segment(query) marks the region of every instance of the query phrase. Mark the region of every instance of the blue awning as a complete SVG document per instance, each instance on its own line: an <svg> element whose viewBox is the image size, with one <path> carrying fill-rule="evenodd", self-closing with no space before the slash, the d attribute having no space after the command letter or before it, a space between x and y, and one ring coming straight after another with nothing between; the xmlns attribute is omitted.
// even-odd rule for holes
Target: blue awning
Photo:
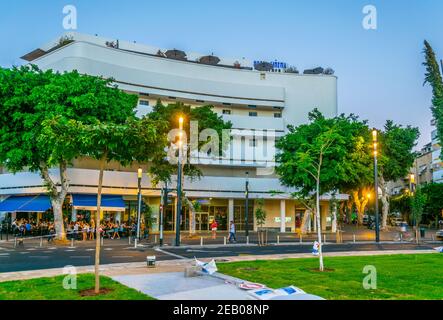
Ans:
<svg viewBox="0 0 443 320"><path fill-rule="evenodd" d="M12 196L7 198L7 199L0 203L0 212L45 212L51 208L51 203L49 197L46 195L35 195L33 196Z"/></svg>
<svg viewBox="0 0 443 320"><path fill-rule="evenodd" d="M97 194L72 194L72 203L74 208L82 210L97 210ZM122 196L118 195L102 195L101 200L101 209L104 211L125 211L126 206Z"/></svg>

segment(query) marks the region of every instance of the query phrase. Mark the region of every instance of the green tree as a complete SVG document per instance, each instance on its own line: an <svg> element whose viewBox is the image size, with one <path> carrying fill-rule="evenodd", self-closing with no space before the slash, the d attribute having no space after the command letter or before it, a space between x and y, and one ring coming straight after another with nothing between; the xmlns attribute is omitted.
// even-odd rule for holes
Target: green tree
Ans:
<svg viewBox="0 0 443 320"><path fill-rule="evenodd" d="M434 221L436 228L438 225L438 221L443 219L443 196L442 198L443 192L443 184L439 183L430 183L422 186L422 191L426 196L427 201L426 202L424 210L425 212L425 218L429 221Z"/></svg>
<svg viewBox="0 0 443 320"><path fill-rule="evenodd" d="M163 105L159 99L152 112L146 116L153 121L163 120L169 124L165 129L164 134L167 135L178 128L178 121L179 117L184 117L183 129L187 138L187 142L184 151L184 161L182 161L182 182L184 176L194 179L198 179L202 176L202 172L197 165L193 164L191 160L194 155L192 150L205 151L210 151L216 157L222 155L230 140L228 139L222 140L223 135L232 128L232 123L223 121L223 118L213 111L213 106L192 107L181 102L165 105ZM162 182L170 182L172 175L177 174L177 165L169 162L167 151L163 153L158 153L154 158L149 170L155 184ZM183 203L186 203L190 213L190 236L195 235L195 209L192 202L182 192ZM213 136L204 137L202 133L208 133L208 130L212 130ZM191 123L193 126L193 131L191 131ZM172 139L177 138L173 135Z"/></svg>
<svg viewBox="0 0 443 320"><path fill-rule="evenodd" d="M257 207L255 211L255 216L256 222L259 227L259 231L258 236L259 244L265 244L265 232L262 228L266 221L267 214L264 208L264 199L261 198L256 200Z"/></svg>
<svg viewBox="0 0 443 320"><path fill-rule="evenodd" d="M320 204L320 195L330 192L335 192L337 188L345 185L347 181L353 182L356 178L350 155L355 148L355 140L351 133L352 124L360 121L353 115L347 117L343 115L333 118L325 118L317 109L309 114L309 123L297 127L289 126L289 133L279 140L277 144L279 151L276 157L279 164L276 169L282 184L299 189L295 194L298 199L307 199L304 204L315 203L315 205L309 207L310 212L315 212L318 241L320 245L319 255L320 265L320 270L324 271L321 243Z"/></svg>
<svg viewBox="0 0 443 320"><path fill-rule="evenodd" d="M443 141L443 82L441 72L437 60L435 53L430 45L425 39L424 43L424 47L425 61L423 64L426 68L425 79L425 85L426 83L430 84L433 90L432 106L431 108L433 116L436 121L437 132L440 141ZM443 153L439 156L443 159ZM442 63L442 70L443 68L443 61Z"/></svg>
<svg viewBox="0 0 443 320"><path fill-rule="evenodd" d="M39 172L48 190L54 214L54 220L58 238L65 239L65 233L63 223L62 207L69 188L67 169L72 160L81 155L80 150L73 144L53 144L41 138L43 128L42 123L57 116L66 120L72 119L87 124L99 121L111 121L115 123L124 123L128 117L133 115L137 97L125 93L112 85L112 79L104 79L80 74L75 71L61 74L50 71L41 71L35 66L24 66L19 68L5 69L0 68L0 163L13 173L25 170ZM50 171L51 168L58 168L58 177L54 178ZM66 141L72 141L65 137Z"/></svg>
<svg viewBox="0 0 443 320"><path fill-rule="evenodd" d="M418 128L408 126L404 127L393 123L393 121L389 120L385 123L384 130L379 135L379 171L379 188L381 189L382 215L381 226L384 230L387 226L387 219L389 212L389 204L388 181L394 181L406 177L415 160L416 154L413 150L420 134Z"/></svg>

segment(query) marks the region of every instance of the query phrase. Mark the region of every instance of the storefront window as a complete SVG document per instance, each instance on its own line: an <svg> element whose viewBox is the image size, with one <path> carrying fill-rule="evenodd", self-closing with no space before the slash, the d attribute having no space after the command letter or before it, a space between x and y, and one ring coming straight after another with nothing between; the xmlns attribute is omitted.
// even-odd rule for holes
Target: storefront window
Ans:
<svg viewBox="0 0 443 320"><path fill-rule="evenodd" d="M234 208L234 222L236 226L236 229L240 231L244 231L245 229L245 206L243 205L235 205ZM251 201L249 201L248 208L248 230L253 230L254 224L254 203Z"/></svg>

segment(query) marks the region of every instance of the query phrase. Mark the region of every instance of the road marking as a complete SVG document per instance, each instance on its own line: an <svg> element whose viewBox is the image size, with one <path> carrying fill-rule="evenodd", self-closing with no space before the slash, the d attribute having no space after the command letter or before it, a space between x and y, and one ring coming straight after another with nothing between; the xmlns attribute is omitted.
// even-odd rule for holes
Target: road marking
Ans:
<svg viewBox="0 0 443 320"><path fill-rule="evenodd" d="M95 249L87 249L84 251L95 251Z"/></svg>
<svg viewBox="0 0 443 320"><path fill-rule="evenodd" d="M156 248L155 251L164 253L164 254L168 255L181 259L186 259L184 260L189 259L183 256L166 251L163 250L159 248Z"/></svg>
<svg viewBox="0 0 443 320"><path fill-rule="evenodd" d="M37 249L33 248L29 248L25 250L31 251L35 251Z"/></svg>
<svg viewBox="0 0 443 320"><path fill-rule="evenodd" d="M20 252L20 254L29 254L31 252Z"/></svg>
<svg viewBox="0 0 443 320"><path fill-rule="evenodd" d="M89 259L93 257L87 256L70 256L69 258L75 259L76 258L82 259L87 258Z"/></svg>
<svg viewBox="0 0 443 320"><path fill-rule="evenodd" d="M228 253L231 251L214 251L206 250L190 249L185 250L188 252L195 252L210 253Z"/></svg>
<svg viewBox="0 0 443 320"><path fill-rule="evenodd" d="M11 254L7 253L0 253L0 257L4 256L8 256Z"/></svg>
<svg viewBox="0 0 443 320"><path fill-rule="evenodd" d="M107 251L111 251L114 249L112 248L106 248L103 250Z"/></svg>
<svg viewBox="0 0 443 320"><path fill-rule="evenodd" d="M72 249L70 250L65 250L65 252L73 252L77 251Z"/></svg>

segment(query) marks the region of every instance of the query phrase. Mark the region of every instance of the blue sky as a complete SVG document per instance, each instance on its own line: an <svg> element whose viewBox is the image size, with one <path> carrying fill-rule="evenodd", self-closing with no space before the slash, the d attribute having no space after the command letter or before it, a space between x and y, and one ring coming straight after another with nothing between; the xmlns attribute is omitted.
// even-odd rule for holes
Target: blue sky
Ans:
<svg viewBox="0 0 443 320"><path fill-rule="evenodd" d="M78 32L96 34L168 48L174 47L189 51L212 53L221 56L254 59L278 59L296 66L300 70L317 66L332 67L339 79L339 112L354 113L368 120L372 126L381 127L387 119L420 127L421 132L420 145L430 141L431 93L430 87L423 87L424 74L422 49L424 39L428 39L439 56L443 59L443 1L437 0L332 0L214 1L196 1L86 0L52 0L42 1L16 0L12 2L0 1L0 65L4 67L22 63L19 57L63 33L62 21L63 17L62 10L65 5L72 4L78 8ZM378 30L366 30L362 27L363 7L370 4L377 8L378 20Z"/></svg>

